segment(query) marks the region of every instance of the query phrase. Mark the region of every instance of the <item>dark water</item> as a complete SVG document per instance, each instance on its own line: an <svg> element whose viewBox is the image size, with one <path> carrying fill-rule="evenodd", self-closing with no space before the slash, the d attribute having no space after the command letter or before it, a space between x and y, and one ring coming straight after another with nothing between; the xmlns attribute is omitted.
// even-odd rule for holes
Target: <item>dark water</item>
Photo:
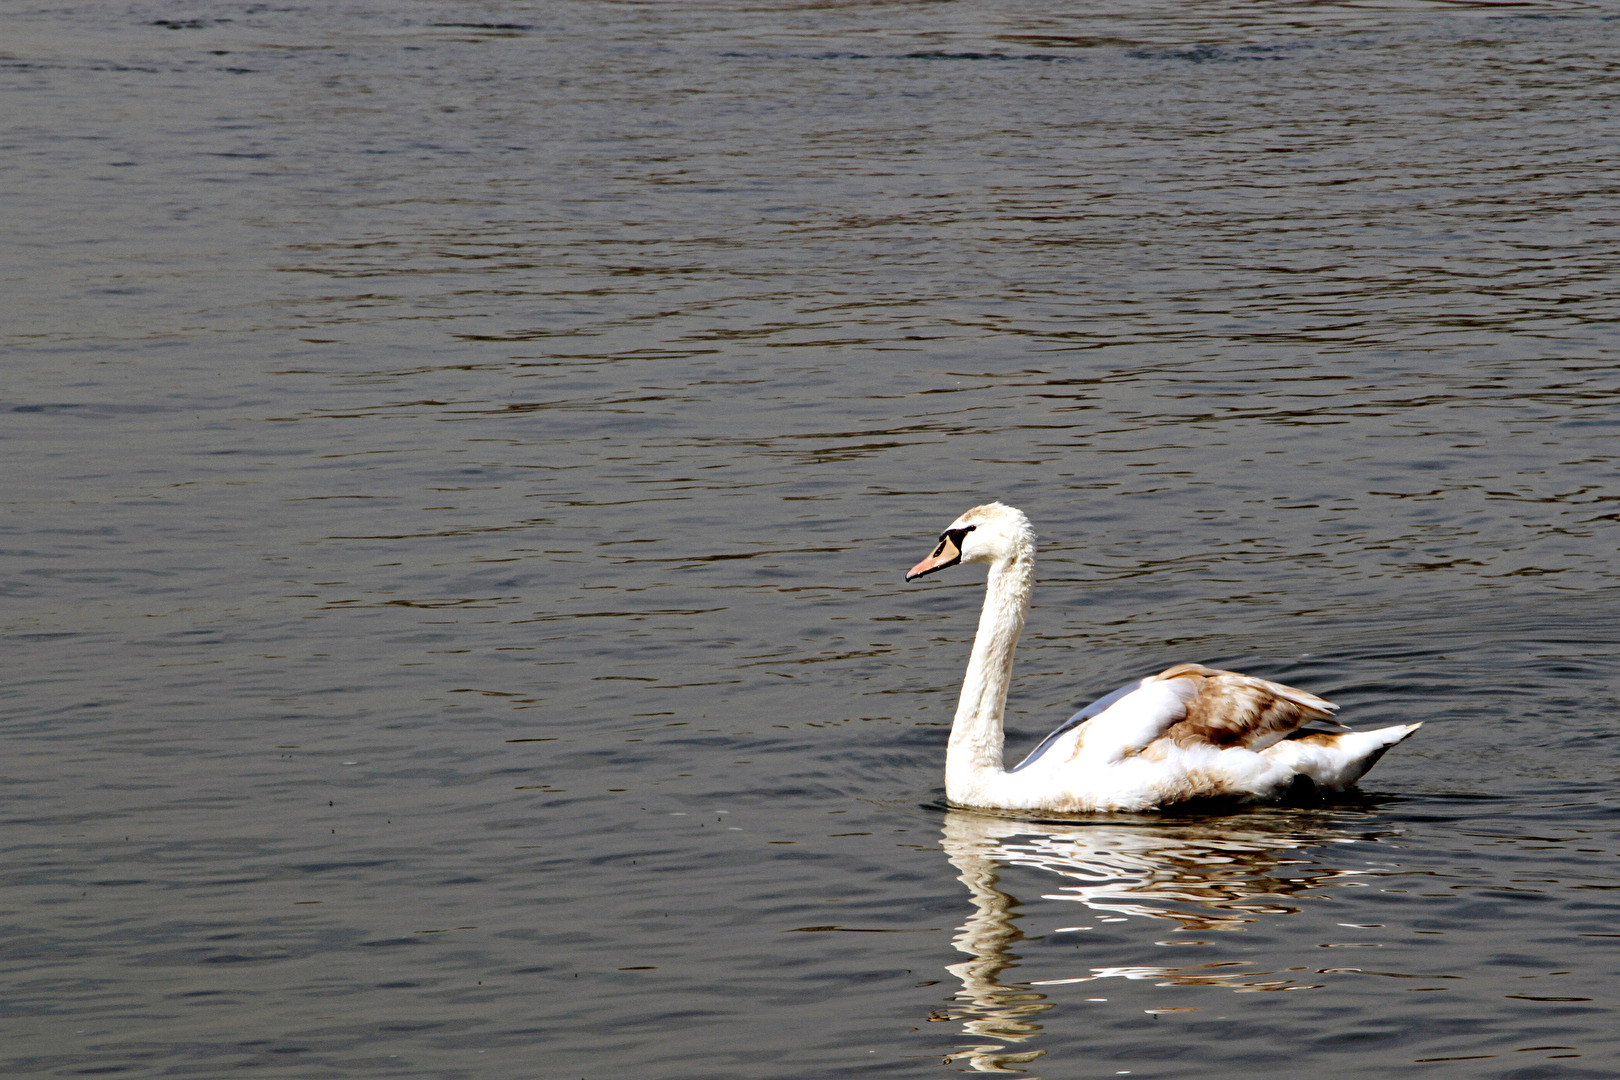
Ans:
<svg viewBox="0 0 1620 1080"><path fill-rule="evenodd" d="M0 269L4 722L0 1070L7 1076L573 1078L929 1077L978 1069L1047 1077L1608 1077L1620 1072L1620 796L1616 795L1620 564L1619 173L1612 167L1620 24L1608 8L1570 3L605 3L137 3L6 5L0 40L0 179L9 239ZM975 571L905 587L900 575L958 512L994 496L1026 509L1041 531L1043 568L1009 713L1015 755L1083 700L1178 660L1237 666L1329 695L1352 724L1427 722L1342 805L1037 823L942 809L943 742L982 587Z"/></svg>

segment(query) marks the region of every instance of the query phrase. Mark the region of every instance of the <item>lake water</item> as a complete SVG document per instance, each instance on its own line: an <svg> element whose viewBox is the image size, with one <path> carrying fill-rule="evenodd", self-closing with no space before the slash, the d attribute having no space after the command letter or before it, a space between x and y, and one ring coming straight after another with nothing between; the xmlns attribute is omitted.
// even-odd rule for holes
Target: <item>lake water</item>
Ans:
<svg viewBox="0 0 1620 1080"><path fill-rule="evenodd" d="M0 39L0 185L9 240L0 264L3 658L0 1070L8 1077L559 1078L935 1077L977 1070L1043 1077L1611 1077L1620 1071L1620 679L1619 173L1613 163L1620 18L1583 3L532 2L473 0L7 4ZM1232 666L1326 694L1354 727L1424 720L1348 800L1321 806L1029 822L943 806L943 747L982 592L982 570L905 585L901 576L960 511L994 497L1022 507L1040 529L1041 573L1008 708L1012 756L1089 698L1180 660Z"/></svg>

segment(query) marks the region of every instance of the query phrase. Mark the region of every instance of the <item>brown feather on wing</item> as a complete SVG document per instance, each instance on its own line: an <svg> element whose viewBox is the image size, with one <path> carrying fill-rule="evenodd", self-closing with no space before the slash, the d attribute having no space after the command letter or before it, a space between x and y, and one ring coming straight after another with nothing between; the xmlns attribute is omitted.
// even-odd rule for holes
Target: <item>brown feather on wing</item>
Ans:
<svg viewBox="0 0 1620 1080"><path fill-rule="evenodd" d="M1155 680L1188 680L1194 683L1197 691L1188 697L1185 716L1168 728L1162 737L1181 747L1199 743L1223 747L1243 746L1256 751L1277 742L1309 721L1322 721L1341 727L1332 717L1338 706L1308 692L1243 674L1209 668L1199 664L1179 664L1151 677Z"/></svg>

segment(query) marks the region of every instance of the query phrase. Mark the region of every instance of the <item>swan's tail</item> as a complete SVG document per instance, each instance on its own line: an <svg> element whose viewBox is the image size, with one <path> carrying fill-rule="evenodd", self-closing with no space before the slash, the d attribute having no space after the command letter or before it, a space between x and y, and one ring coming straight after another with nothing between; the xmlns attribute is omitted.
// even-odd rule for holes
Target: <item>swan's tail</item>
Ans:
<svg viewBox="0 0 1620 1080"><path fill-rule="evenodd" d="M1310 732L1286 739L1262 751L1264 755L1289 768L1297 775L1308 777L1319 790L1344 791L1353 785L1375 765L1390 748L1410 736L1422 725L1418 722L1368 731Z"/></svg>

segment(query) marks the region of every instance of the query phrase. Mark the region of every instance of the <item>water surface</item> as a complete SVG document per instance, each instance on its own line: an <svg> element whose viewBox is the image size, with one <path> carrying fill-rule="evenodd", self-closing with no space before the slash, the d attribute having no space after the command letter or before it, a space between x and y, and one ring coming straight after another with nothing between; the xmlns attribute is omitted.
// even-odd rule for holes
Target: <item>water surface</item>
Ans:
<svg viewBox="0 0 1620 1080"><path fill-rule="evenodd" d="M1127 4L459 2L169 5L15 7L0 45L4 190L4 676L3 1069L7 1076L528 1077L935 1076L974 1069L1067 1077L1612 1076L1616 1068L1616 712L1620 231L1610 150L1620 44L1611 12L1581 3ZM1322 806L1036 822L943 808L943 745L983 583L977 570L906 586L900 576L957 513L992 497L1022 506L1040 529L1042 570L1009 705L1009 752L1019 755L1081 702L1179 660L1238 667L1324 693L1354 726L1425 721L1348 802Z"/></svg>

